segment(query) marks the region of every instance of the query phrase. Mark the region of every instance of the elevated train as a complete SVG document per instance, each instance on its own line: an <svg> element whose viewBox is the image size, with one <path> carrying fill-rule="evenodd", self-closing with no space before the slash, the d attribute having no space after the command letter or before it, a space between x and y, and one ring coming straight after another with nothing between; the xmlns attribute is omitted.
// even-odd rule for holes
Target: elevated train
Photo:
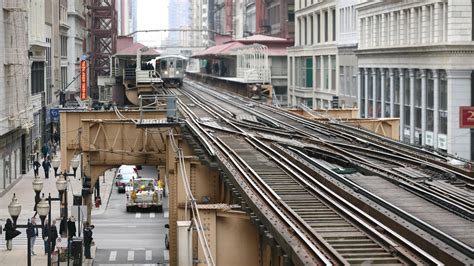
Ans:
<svg viewBox="0 0 474 266"><path fill-rule="evenodd" d="M155 59L155 69L159 74L162 80L165 87L181 87L183 84L184 73L186 69L187 62L187 58L183 56L179 55L166 55L164 56L160 56Z"/></svg>

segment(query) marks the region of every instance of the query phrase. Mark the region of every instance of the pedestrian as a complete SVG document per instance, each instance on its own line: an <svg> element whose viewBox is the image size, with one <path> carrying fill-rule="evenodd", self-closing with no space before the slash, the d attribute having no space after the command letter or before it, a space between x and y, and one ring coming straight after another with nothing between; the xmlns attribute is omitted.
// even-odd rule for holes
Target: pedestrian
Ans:
<svg viewBox="0 0 474 266"><path fill-rule="evenodd" d="M41 150L43 157L43 159L47 159L46 158L49 153L49 148L47 143L44 143L43 148L42 146Z"/></svg>
<svg viewBox="0 0 474 266"><path fill-rule="evenodd" d="M71 239L76 236L76 229L75 220L73 216L72 215L69 219L69 221L67 223L68 235L68 239Z"/></svg>
<svg viewBox="0 0 474 266"><path fill-rule="evenodd" d="M44 243L44 248L45 254L47 254L49 253L49 249L48 238L50 234L50 231L48 227L48 221L46 218L44 226L42 229L42 236Z"/></svg>
<svg viewBox="0 0 474 266"><path fill-rule="evenodd" d="M59 233L61 237L67 237L67 228L68 224L67 223L67 219L65 215L61 220L60 225Z"/></svg>
<svg viewBox="0 0 474 266"><path fill-rule="evenodd" d="M54 252L55 250L56 245L56 241L58 237L58 233L56 225L56 220L53 220L52 223L51 227L49 231L49 235L51 244L51 252Z"/></svg>
<svg viewBox="0 0 474 266"><path fill-rule="evenodd" d="M16 231L13 223L11 219L9 217L6 221L3 231L5 231L5 235L6 245L7 250L12 250L12 239L17 236L16 232L19 232L17 231Z"/></svg>
<svg viewBox="0 0 474 266"><path fill-rule="evenodd" d="M35 158L34 162L33 163L34 176L37 177L38 177L39 173L39 169L41 166L41 165L38 160L38 156L39 158L38 154Z"/></svg>
<svg viewBox="0 0 474 266"><path fill-rule="evenodd" d="M86 222L84 226L83 232L84 240L84 254L87 260L88 259L92 259L90 250L93 239L92 234L93 236L93 234L92 230L94 229L94 225L90 225Z"/></svg>
<svg viewBox="0 0 474 266"><path fill-rule="evenodd" d="M36 226L35 218L34 217L28 222L27 227L27 237L28 237L30 241L31 251L31 255L36 255L34 251L34 247L36 239L36 238L38 235L38 230Z"/></svg>
<svg viewBox="0 0 474 266"><path fill-rule="evenodd" d="M42 164L45 174L45 178L48 179L49 177L49 173L51 166L50 162L49 161L47 157L43 162Z"/></svg>
<svg viewBox="0 0 474 266"><path fill-rule="evenodd" d="M53 134L53 138L55 142L55 144L56 144L58 145L60 141L60 136L58 132L59 131L55 131L54 136Z"/></svg>

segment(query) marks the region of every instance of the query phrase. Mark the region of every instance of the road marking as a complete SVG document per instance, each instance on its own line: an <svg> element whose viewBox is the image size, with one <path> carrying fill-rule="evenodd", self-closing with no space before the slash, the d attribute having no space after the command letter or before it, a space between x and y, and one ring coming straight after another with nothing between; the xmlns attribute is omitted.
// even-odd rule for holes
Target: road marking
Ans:
<svg viewBox="0 0 474 266"><path fill-rule="evenodd" d="M152 250L146 250L146 254L145 252L146 258L144 259L148 260L151 260L152 258Z"/></svg>
<svg viewBox="0 0 474 266"><path fill-rule="evenodd" d="M117 252L118 251L111 251L109 257L109 261L114 261L116 260Z"/></svg>
<svg viewBox="0 0 474 266"><path fill-rule="evenodd" d="M128 261L134 260L134 252L135 251L132 250L128 251L128 258L127 256Z"/></svg>
<svg viewBox="0 0 474 266"><path fill-rule="evenodd" d="M164 218L168 218L169 217L169 213L170 212L166 211L164 213Z"/></svg>
<svg viewBox="0 0 474 266"><path fill-rule="evenodd" d="M140 218L141 217L141 213L136 213L135 216L136 218Z"/></svg>
<svg viewBox="0 0 474 266"><path fill-rule="evenodd" d="M169 251L165 249L164 252L164 261L169 261Z"/></svg>
<svg viewBox="0 0 474 266"><path fill-rule="evenodd" d="M150 218L155 218L155 213L150 213Z"/></svg>

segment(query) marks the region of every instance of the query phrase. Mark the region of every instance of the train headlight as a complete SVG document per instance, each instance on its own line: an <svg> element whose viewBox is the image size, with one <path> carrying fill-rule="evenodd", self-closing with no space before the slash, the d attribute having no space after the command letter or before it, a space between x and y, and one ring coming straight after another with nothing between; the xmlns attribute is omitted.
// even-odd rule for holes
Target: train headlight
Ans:
<svg viewBox="0 0 474 266"><path fill-rule="evenodd" d="M164 71L164 74L167 75L168 75L168 71Z"/></svg>
<svg viewBox="0 0 474 266"><path fill-rule="evenodd" d="M179 74L181 73L178 71L176 71L177 76Z"/></svg>

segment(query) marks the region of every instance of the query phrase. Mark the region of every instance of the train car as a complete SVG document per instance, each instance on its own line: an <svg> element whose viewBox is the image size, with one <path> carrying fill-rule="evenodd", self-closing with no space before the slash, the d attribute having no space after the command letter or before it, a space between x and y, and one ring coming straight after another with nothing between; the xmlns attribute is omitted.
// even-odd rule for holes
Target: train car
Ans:
<svg viewBox="0 0 474 266"><path fill-rule="evenodd" d="M183 56L179 55L167 55L165 56L157 57L155 63L155 69L160 75L163 81L165 87L181 87L183 83L184 74L186 67L187 62L187 58Z"/></svg>

